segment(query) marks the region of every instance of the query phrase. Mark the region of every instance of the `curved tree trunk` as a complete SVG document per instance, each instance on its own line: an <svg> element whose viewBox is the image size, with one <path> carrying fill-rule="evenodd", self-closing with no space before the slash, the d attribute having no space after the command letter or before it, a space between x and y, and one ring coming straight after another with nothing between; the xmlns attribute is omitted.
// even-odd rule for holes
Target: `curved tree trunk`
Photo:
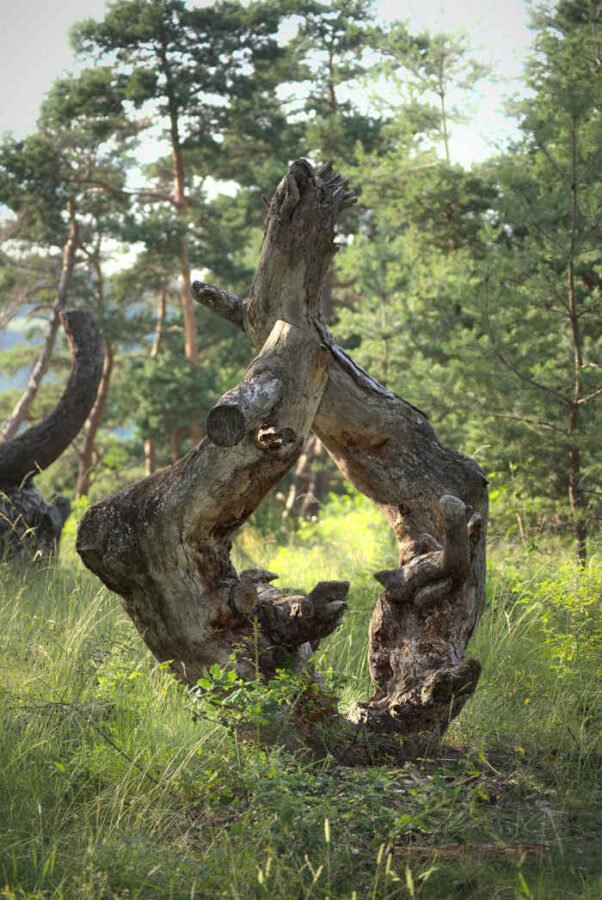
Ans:
<svg viewBox="0 0 602 900"><path fill-rule="evenodd" d="M306 643L311 632L304 623L314 609L304 608L300 598L280 597L272 604L274 589L269 589L269 573L236 573L229 558L233 534L296 460L323 392L326 379L326 352L318 339L295 326L278 321L239 387L228 393L213 411L211 434L176 463L91 507L81 521L76 546L85 564L122 597L126 609L148 646L160 661L170 660L179 676L193 685L206 667L216 662L227 665L236 647L238 671L250 676L258 667L271 675L289 644L293 649ZM257 661L256 635L253 623L256 614L265 619ZM320 614L329 599L320 596ZM335 604L336 620L342 607Z"/></svg>
<svg viewBox="0 0 602 900"><path fill-rule="evenodd" d="M255 670L268 678L286 646L298 662L301 638L312 645L337 622L345 605L346 584L330 584L294 601L269 586L268 572L255 577L256 595L242 588L250 576L237 578L228 557L231 536L299 455L302 439L311 426L345 476L384 510L400 542L399 568L375 575L383 586L371 624L369 658L375 693L370 702L353 707L351 721L380 734L423 732L438 739L475 689L480 664L464 658L466 645L481 612L485 595L486 478L474 461L441 445L424 414L376 382L337 346L322 321L320 287L336 247L333 239L337 213L355 200L341 177L327 166L315 172L305 160L294 162L270 203L260 261L248 301L199 282L192 287L196 299L243 327L260 353L240 386L224 396L209 416L206 439L176 465L94 506L82 520L77 545L83 561L120 595L145 640L159 659L171 659L178 673L192 683L209 662L226 662L236 645L247 646L255 616L261 625L261 651Z"/></svg>
<svg viewBox="0 0 602 900"><path fill-rule="evenodd" d="M61 313L60 318L68 338L72 360L72 369L66 388L56 407L46 418L11 441L0 445L0 543L11 555L28 556L39 554L47 555L54 552L65 520L69 512L70 504L65 498L56 498L52 504L46 503L32 481L36 474L53 463L71 443L81 428L95 401L103 367L103 349L102 338L91 313L79 310Z"/></svg>

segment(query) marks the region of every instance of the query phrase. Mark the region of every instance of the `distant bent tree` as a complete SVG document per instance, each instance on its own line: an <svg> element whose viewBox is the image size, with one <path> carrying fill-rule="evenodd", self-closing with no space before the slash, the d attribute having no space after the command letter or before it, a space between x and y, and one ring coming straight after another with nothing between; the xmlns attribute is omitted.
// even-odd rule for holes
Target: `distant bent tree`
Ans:
<svg viewBox="0 0 602 900"><path fill-rule="evenodd" d="M0 444L0 546L6 555L27 558L52 555L56 550L64 523L70 511L69 501L63 497L55 497L50 503L45 501L34 483L35 475L49 467L66 450L77 435L94 405L102 372L104 355L101 335L91 313L82 309L60 312L60 319L69 342L72 364L70 376L64 392L57 405L42 421L9 440Z"/></svg>

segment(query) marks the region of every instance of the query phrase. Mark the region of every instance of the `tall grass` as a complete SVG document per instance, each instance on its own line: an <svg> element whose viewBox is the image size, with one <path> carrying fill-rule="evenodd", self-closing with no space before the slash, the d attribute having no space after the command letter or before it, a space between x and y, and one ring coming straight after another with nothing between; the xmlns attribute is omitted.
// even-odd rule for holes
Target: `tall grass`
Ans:
<svg viewBox="0 0 602 900"><path fill-rule="evenodd" d="M345 770L329 759L314 763L276 746L270 750L236 742L230 732L193 708L191 698L148 653L115 598L79 566L68 544L59 564L33 569L3 563L0 575L0 896L71 898L354 897L597 897L602 891L597 853L602 830L599 811L600 759L599 660L602 638L599 599L602 573L595 565L585 573L542 557L492 569L490 601L470 651L485 664L479 691L452 727L441 758L396 769ZM346 623L321 649L319 667L338 688L343 706L370 690L366 664L366 628L378 588L370 573L395 559L384 526L362 501L339 500L297 537L272 541L250 528L236 550L243 563L258 562L279 573L283 584L307 588L322 578L349 578L352 585Z"/></svg>

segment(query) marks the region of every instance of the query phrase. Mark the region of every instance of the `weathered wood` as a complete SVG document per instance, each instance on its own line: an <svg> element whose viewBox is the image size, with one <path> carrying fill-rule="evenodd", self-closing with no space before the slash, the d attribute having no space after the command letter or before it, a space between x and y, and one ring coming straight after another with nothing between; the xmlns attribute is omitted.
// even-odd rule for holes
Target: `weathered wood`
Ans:
<svg viewBox="0 0 602 900"><path fill-rule="evenodd" d="M485 476L472 460L441 445L425 414L376 382L337 346L322 320L320 289L336 247L334 239L337 215L355 200L344 179L328 165L316 171L303 159L291 166L269 205L265 236L256 275L246 302L199 282L193 286L194 297L243 327L259 352L240 385L223 396L209 416L208 437L177 463L92 507L81 521L77 546L84 562L120 597L145 641L159 660L170 660L177 674L192 685L210 663L234 664L245 677L271 677L278 667L304 665L320 640L335 628L346 608L347 583L325 582L306 596L273 587L274 574L257 568L237 575L229 558L232 535L296 460L311 426L345 476L384 510L400 542L399 568L376 574L383 587L371 622L369 660L376 693L367 703L354 705L343 728L340 758L368 758L351 750L364 730L390 735L420 732L438 740L476 686L480 665L464 655L484 602L487 496ZM302 703L296 706L295 723L314 746L321 716L326 737L338 717L331 698L311 696L312 712L304 724Z"/></svg>
<svg viewBox="0 0 602 900"><path fill-rule="evenodd" d="M209 284L198 282L194 282L191 287L193 297L198 300L200 299L197 293L200 289L202 293L202 301L204 305L211 309L225 319L231 322L241 328L243 327L243 312L244 302L234 294Z"/></svg>
<svg viewBox="0 0 602 900"><path fill-rule="evenodd" d="M274 573L254 572L240 579L229 559L232 536L296 460L324 390L327 353L318 336L294 325L277 320L234 396L245 400L244 434L236 434L236 443L217 444L208 437L175 464L94 505L81 520L76 546L85 564L122 597L124 605L147 645L160 661L170 660L178 677L193 685L211 663L229 664L235 651L238 671L250 677L260 671L271 675L284 647L290 664L307 638L308 631L299 628L303 617L295 614L285 594L276 591L281 614L272 616L266 611L270 601L261 593ZM267 442L261 440L262 425L284 438ZM328 625L336 627L341 609L337 605ZM263 626L258 640L253 624L257 614ZM277 381L277 389L263 390L270 379Z"/></svg>
<svg viewBox="0 0 602 900"><path fill-rule="evenodd" d="M370 624L369 669L378 691L369 703L357 703L349 712L350 719L378 732L399 731L406 733L429 731L434 737L442 734L451 720L458 714L475 688L480 672L480 664L475 660L462 658L466 642L465 604L463 594L469 582L473 552L478 546L476 539L482 520L477 514L467 521L465 503L452 496L443 496L439 504L443 521L442 548L416 557L399 569L375 573L375 577L384 587Z"/></svg>
<svg viewBox="0 0 602 900"><path fill-rule="evenodd" d="M33 481L20 485L8 484L0 485L0 553L12 559L22 559L28 561L39 559L47 559L55 554L58 548L63 527L71 511L70 500L58 494L47 503Z"/></svg>
<svg viewBox="0 0 602 900"><path fill-rule="evenodd" d="M260 432L266 424L265 420L282 397L282 383L277 373L266 371L259 373L249 373L242 383L225 394L209 413L206 426L206 434L217 445L227 447L237 445L248 432L255 431L256 440L260 440Z"/></svg>
<svg viewBox="0 0 602 900"><path fill-rule="evenodd" d="M487 518L487 481L481 469L471 458L441 445L425 414L376 382L338 347L321 319L319 287L335 250L333 219L324 215L324 206L338 202L341 208L353 200L343 179L326 166L314 172L306 161L297 161L280 184L269 207L260 261L248 300L237 303L231 295L228 303L242 313L243 326L255 347L260 345L278 317L316 334L329 349L328 382L312 427L345 477L384 511L400 543L399 580L412 582L415 567L421 584L412 605L392 603L383 592L377 604L370 630L371 673L376 687L372 700L352 710L352 719L378 731L426 731L439 736L475 688L480 668L477 662L464 660L466 646L480 616L485 598L485 534ZM219 313L212 287L199 282L192 286L195 298ZM472 518L473 539L468 569L461 556L466 545L467 515ZM446 563L432 557L433 543L443 545Z"/></svg>

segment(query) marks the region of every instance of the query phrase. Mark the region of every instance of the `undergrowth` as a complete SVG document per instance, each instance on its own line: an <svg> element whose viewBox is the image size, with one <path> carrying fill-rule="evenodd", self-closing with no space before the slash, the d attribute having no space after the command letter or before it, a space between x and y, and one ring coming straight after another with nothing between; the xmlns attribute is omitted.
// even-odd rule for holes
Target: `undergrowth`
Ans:
<svg viewBox="0 0 602 900"><path fill-rule="evenodd" d="M490 600L470 650L485 668L477 693L453 725L439 758L400 767L345 769L328 758L317 762L279 747L261 748L238 739L235 716L215 698L203 707L153 660L115 599L75 561L70 529L60 563L34 569L2 564L0 596L0 896L19 898L325 898L456 897L593 898L602 895L600 859L600 676L602 567L594 563L584 572L542 554L490 569ZM346 704L367 694L366 628L378 589L370 573L392 560L394 550L376 513L360 501L344 498L332 504L318 523L305 525L300 534L271 542L252 528L243 534L237 554L279 572L283 584L307 589L324 577L350 579L350 606L344 625L321 648L318 667ZM239 685L238 714L271 714L260 690ZM266 698L293 689L284 679ZM216 671L208 674L208 684L226 676Z"/></svg>

